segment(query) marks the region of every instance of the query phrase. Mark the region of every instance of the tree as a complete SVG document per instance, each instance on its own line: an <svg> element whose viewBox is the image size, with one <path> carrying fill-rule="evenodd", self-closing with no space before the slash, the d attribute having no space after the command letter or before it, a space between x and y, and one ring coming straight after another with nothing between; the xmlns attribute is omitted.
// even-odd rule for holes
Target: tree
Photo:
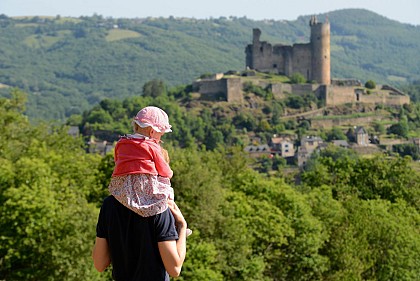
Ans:
<svg viewBox="0 0 420 281"><path fill-rule="evenodd" d="M399 136L407 138L408 137L409 129L407 118L406 116L403 116L397 124L395 124L391 125L388 129L388 133L399 135Z"/></svg>
<svg viewBox="0 0 420 281"><path fill-rule="evenodd" d="M145 96L149 96L155 98L161 96L163 96L167 94L167 91L165 83L161 80L155 79L145 83L143 86L143 95Z"/></svg>
<svg viewBox="0 0 420 281"><path fill-rule="evenodd" d="M376 88L376 84L373 80L369 80L365 83L365 87L369 89L374 89Z"/></svg>
<svg viewBox="0 0 420 281"><path fill-rule="evenodd" d="M318 188L325 184L333 187L332 190L335 197L339 200L350 196L354 196L364 200L371 200L378 199L387 200L394 203L398 200L403 200L415 208L419 208L420 196L420 186L419 175L408 165L411 159L399 157L389 159L382 155L377 155L371 158L361 158L351 154L348 150L330 147L317 154L315 154L308 163L306 169L301 175L303 183L313 188Z"/></svg>
<svg viewBox="0 0 420 281"><path fill-rule="evenodd" d="M9 280L97 280L98 275L91 265L90 254L92 242L95 236L95 224L97 211L88 201L89 194L96 185L96 169L98 162L98 156L86 154L80 140L67 135L65 128L57 128L41 124L31 126L23 114L23 94L18 91L12 91L10 99L0 99L0 122L1 126L0 143L2 168L0 174L0 279Z"/></svg>
<svg viewBox="0 0 420 281"><path fill-rule="evenodd" d="M292 108L297 109L305 107L306 104L304 99L300 96L295 95L293 96L289 96L286 100L286 102L285 102L287 106Z"/></svg>
<svg viewBox="0 0 420 281"><path fill-rule="evenodd" d="M341 129L336 127L334 127L328 132L327 133L327 139L328 141L337 140L347 140L347 137Z"/></svg>
<svg viewBox="0 0 420 281"><path fill-rule="evenodd" d="M414 160L419 160L420 158L420 153L418 145L412 143L410 144L401 144L393 145L392 150L397 153L401 156L403 157L407 155L411 157Z"/></svg>

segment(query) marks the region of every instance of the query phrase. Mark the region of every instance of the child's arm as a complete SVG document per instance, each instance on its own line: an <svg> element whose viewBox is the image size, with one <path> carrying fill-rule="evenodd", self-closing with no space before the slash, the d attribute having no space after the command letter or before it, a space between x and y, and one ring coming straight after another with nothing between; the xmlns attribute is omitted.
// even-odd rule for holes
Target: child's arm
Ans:
<svg viewBox="0 0 420 281"><path fill-rule="evenodd" d="M165 177L171 178L173 176L173 172L170 167L164 156L163 151L163 150L160 145L157 144L153 146L152 151L155 164L156 168L157 171L160 176ZM167 151L165 150L166 151L166 155L167 155Z"/></svg>
<svg viewBox="0 0 420 281"><path fill-rule="evenodd" d="M167 150L162 147L161 149L163 157L165 161L165 162L169 164L170 162L170 160L169 155Z"/></svg>

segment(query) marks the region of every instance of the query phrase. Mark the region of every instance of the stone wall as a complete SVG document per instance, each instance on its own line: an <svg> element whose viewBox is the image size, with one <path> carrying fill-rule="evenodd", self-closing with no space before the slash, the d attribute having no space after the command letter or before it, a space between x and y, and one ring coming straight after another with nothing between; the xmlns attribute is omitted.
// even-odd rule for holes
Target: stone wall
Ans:
<svg viewBox="0 0 420 281"><path fill-rule="evenodd" d="M243 100L243 95L241 79L239 78L227 78L229 79L224 79L222 80L226 80L227 98L227 101L230 102L242 102Z"/></svg>
<svg viewBox="0 0 420 281"><path fill-rule="evenodd" d="M344 104L348 103L352 103L356 102L356 98L355 89L354 87L346 86L342 86L328 85L330 86L326 86L326 91L325 102L327 106Z"/></svg>
<svg viewBox="0 0 420 281"><path fill-rule="evenodd" d="M363 117L347 118L325 119L311 119L311 127L317 129L329 129L333 127L340 126L355 126L357 125L371 123L375 121L379 121L383 120L383 116L370 116L368 117Z"/></svg>
<svg viewBox="0 0 420 281"><path fill-rule="evenodd" d="M361 95L360 98L360 102L367 103L381 104L394 105L398 105L409 104L410 100L409 96L401 95L393 95L389 93L385 92L379 92L381 93L377 93L369 95Z"/></svg>
<svg viewBox="0 0 420 281"><path fill-rule="evenodd" d="M291 94L292 92L292 85L290 84L277 83L275 84L271 84L270 87L275 99L280 100L286 98L286 94Z"/></svg>
<svg viewBox="0 0 420 281"><path fill-rule="evenodd" d="M275 99L280 100L286 98L288 94L298 95L302 95L310 93L314 93L319 98L325 100L325 106L332 106L356 103L398 105L409 104L410 100L409 96L391 91L379 90L367 95L361 87L316 84L306 84L270 83L259 81L256 84L263 88L270 87ZM206 79L193 82L193 91L200 93L202 99L211 100L221 100L231 102L243 102L243 87L241 78L223 78L216 80L217 79L209 80Z"/></svg>
<svg viewBox="0 0 420 281"><path fill-rule="evenodd" d="M317 97L324 98L325 95L324 92L325 91L323 86L318 84L293 84L279 83L276 83L272 84L266 84L266 86L269 85L275 99L285 99L287 94L302 95L310 93L314 93Z"/></svg>
<svg viewBox="0 0 420 281"><path fill-rule="evenodd" d="M302 95L310 93L314 93L319 86L320 85L312 84L292 84L292 93L298 95Z"/></svg>
<svg viewBox="0 0 420 281"><path fill-rule="evenodd" d="M294 44L293 46L292 69L292 73L288 74L285 74L290 76L295 73L299 73L303 75L307 80L312 80L312 67L311 62L312 58L311 49L311 45L309 44Z"/></svg>
<svg viewBox="0 0 420 281"><path fill-rule="evenodd" d="M326 93L325 100L327 106L341 105L341 104L361 102L361 103L374 104L399 105L407 104L411 102L409 96L397 93L386 91L381 91L373 92L370 94L364 93L364 91L358 87L330 85L326 87Z"/></svg>
<svg viewBox="0 0 420 281"><path fill-rule="evenodd" d="M199 80L194 82L192 86L193 90L194 91L200 93L203 99L211 99L209 100L215 99L219 97L224 97L224 100L227 100L227 92L226 79L221 79L219 80Z"/></svg>

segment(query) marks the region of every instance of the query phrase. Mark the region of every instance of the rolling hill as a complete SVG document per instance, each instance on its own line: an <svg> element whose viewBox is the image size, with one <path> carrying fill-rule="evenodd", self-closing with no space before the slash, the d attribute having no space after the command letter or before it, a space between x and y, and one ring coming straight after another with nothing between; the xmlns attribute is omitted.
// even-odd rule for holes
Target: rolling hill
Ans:
<svg viewBox="0 0 420 281"><path fill-rule="evenodd" d="M161 79L170 86L189 84L202 74L245 69L245 46L252 41L252 28L260 28L263 34L261 39L274 43L290 44L309 41L309 15L300 17L294 21L257 21L234 17L202 20L191 18L166 18L124 19L105 18L98 15L90 17L70 18L54 17L10 18L5 15L0 15L0 89L1 95L8 95L8 86L20 88L28 93L27 115L33 119L52 119L63 120L73 114L79 114L105 98L121 99L142 94L143 84L153 79ZM346 9L318 15L319 21L329 20L331 24L331 42L332 78L352 78L364 81L371 79L379 83L399 85L420 79L420 27L400 23L366 10Z"/></svg>

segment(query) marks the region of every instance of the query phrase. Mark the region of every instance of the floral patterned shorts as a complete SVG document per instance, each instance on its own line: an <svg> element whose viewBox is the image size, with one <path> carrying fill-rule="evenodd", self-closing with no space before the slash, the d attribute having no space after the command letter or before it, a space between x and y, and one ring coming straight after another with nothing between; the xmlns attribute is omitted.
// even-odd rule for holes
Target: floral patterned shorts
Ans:
<svg viewBox="0 0 420 281"><path fill-rule="evenodd" d="M108 188L110 192L118 201L131 210L144 217L152 216L163 212L168 208L167 201L169 199L174 200L174 193L169 178L145 174L131 174L129 175L118 176L112 177Z"/></svg>

